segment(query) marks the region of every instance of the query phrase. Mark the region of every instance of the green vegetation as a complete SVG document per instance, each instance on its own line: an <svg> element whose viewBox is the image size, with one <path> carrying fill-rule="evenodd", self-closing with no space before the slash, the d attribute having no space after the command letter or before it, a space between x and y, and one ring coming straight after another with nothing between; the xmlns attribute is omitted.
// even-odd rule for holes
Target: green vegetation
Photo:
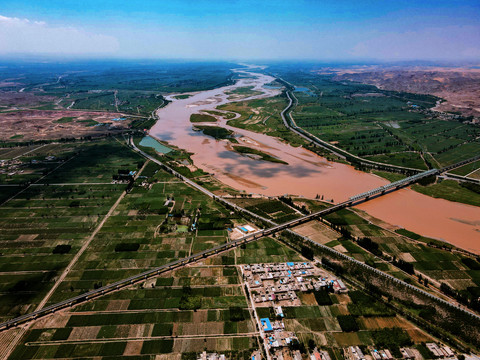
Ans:
<svg viewBox="0 0 480 360"><path fill-rule="evenodd" d="M253 212L265 218L270 219L278 223L282 223L296 218L300 216L295 210L285 204L284 202L277 200L266 201L262 199L249 199L247 200L239 200L235 201L240 205L243 206L248 210Z"/></svg>
<svg viewBox="0 0 480 360"><path fill-rule="evenodd" d="M288 165L288 163L284 161L274 157L259 150L244 146L240 146L238 145L233 147L233 149L237 152L241 154L250 154L258 156L262 160L271 162L275 163L279 163Z"/></svg>
<svg viewBox="0 0 480 360"><path fill-rule="evenodd" d="M182 310L196 310L200 308L202 303L202 298L198 295L194 295L192 294L192 290L189 286L184 286L182 290L182 295L180 299L179 305L179 309Z"/></svg>
<svg viewBox="0 0 480 360"><path fill-rule="evenodd" d="M480 168L480 160L474 162L473 163L467 164L461 167L450 171L451 173L463 176L465 176L471 173Z"/></svg>
<svg viewBox="0 0 480 360"><path fill-rule="evenodd" d="M372 171L372 173L376 175L386 179L390 181L390 182L394 182L402 179L406 177L405 176L401 174L388 172L382 171Z"/></svg>
<svg viewBox="0 0 480 360"><path fill-rule="evenodd" d="M433 96L381 90L373 86L350 82L336 81L332 75L320 75L307 72L293 72L289 70L279 69L282 78L296 85L308 88L308 92L294 92L299 101L292 114L298 126L314 135L351 153L371 160L420 169L436 167L447 165L473 156L480 151L480 145L476 139L480 133L477 126L455 121L445 121L430 117L422 113L423 110L434 106L437 98ZM428 153L433 155L434 160L425 154L425 161L420 155ZM411 104L418 105L414 109Z"/></svg>
<svg viewBox="0 0 480 360"><path fill-rule="evenodd" d="M71 245L65 244L60 244L56 246L52 251L53 254L65 254L69 253L71 249Z"/></svg>
<svg viewBox="0 0 480 360"><path fill-rule="evenodd" d="M459 202L476 206L480 206L480 193L470 190L466 187L460 185L457 181L451 180L445 180L438 183L427 186L417 185L413 185L414 190L423 194L437 198L442 198L451 201Z"/></svg>
<svg viewBox="0 0 480 360"><path fill-rule="evenodd" d="M187 99L193 95L189 94L180 94L182 95L177 95L172 98L174 98L179 100L186 99Z"/></svg>
<svg viewBox="0 0 480 360"><path fill-rule="evenodd" d="M222 117L226 119L231 119L235 117L236 115L235 113L229 112L224 112L213 110L204 110L204 112L214 115Z"/></svg>
<svg viewBox="0 0 480 360"><path fill-rule="evenodd" d="M96 126L96 125L100 124L100 123L92 119L88 119L84 120L77 120L77 122L85 124L86 127Z"/></svg>
<svg viewBox="0 0 480 360"><path fill-rule="evenodd" d="M385 329L377 331L372 332L372 337L374 341L379 347L386 348L397 349L398 347L409 346L413 343L407 333L401 329L397 328L393 328L391 329Z"/></svg>
<svg viewBox="0 0 480 360"><path fill-rule="evenodd" d="M76 117L63 117L55 121L57 123L68 123L72 122L75 118Z"/></svg>
<svg viewBox="0 0 480 360"><path fill-rule="evenodd" d="M342 330L342 331L347 332L355 332L359 330L359 328L354 316L348 315L340 315L336 317L338 318L337 319Z"/></svg>
<svg viewBox="0 0 480 360"><path fill-rule="evenodd" d="M318 305L323 306L328 306L333 304L333 303L329 294L327 291L315 291L314 293L316 301L317 301Z"/></svg>
<svg viewBox="0 0 480 360"><path fill-rule="evenodd" d="M239 96L243 98L249 97L257 95L261 95L262 93L261 91L253 90L254 86L248 86L246 87L239 87L231 91L227 91L226 94L233 95L228 98L228 99L233 100L237 98L237 96Z"/></svg>
<svg viewBox="0 0 480 360"><path fill-rule="evenodd" d="M216 118L210 115L205 114L201 114L195 113L197 114L192 114L190 117L190 122L194 123L205 122L215 122L217 121Z"/></svg>
<svg viewBox="0 0 480 360"><path fill-rule="evenodd" d="M42 178L41 185L8 189L1 195L3 199L18 194L0 207L0 316L5 319L31 311L35 308L126 189L125 195L55 291L48 305L229 241L226 228L252 222L218 203L131 151L122 138L109 138L96 141L48 145L37 151L29 148L0 150L10 158L32 151L21 160L34 160L24 168L32 172L2 178L6 183L23 184ZM244 263L301 261L319 253L302 243L297 252L277 239L296 245L286 232L276 238L265 238L169 273L166 277L148 280L69 309L28 330L23 344L17 347L12 359L122 357L134 349L140 359L166 353L187 359L202 349L219 350L233 359L248 358L249 350L261 346L251 334L256 331L236 266ZM403 311L435 324L443 313L430 305L421 306L388 292L392 287L379 282L378 276L363 279L357 269L343 268L343 263L322 259L323 263L346 277L357 276L355 283L365 281L366 290L349 283L349 294L331 294L326 291L301 293L301 306L284 307L286 329L296 332L303 346L311 341L318 344L327 342L333 359L342 347L359 344L390 348L397 357L398 347L420 342L415 326L399 315ZM442 284L440 291L477 310L480 281L480 262L473 257L405 230L396 233L380 228L374 219L366 220L353 211L345 209L325 217L330 227L318 240L381 270L425 288L436 286L409 276L414 271ZM419 151L414 144L406 142L397 131L406 129L418 114L406 115L399 108L411 96L388 93L373 97L348 92L338 84L337 105L325 90L299 93L305 111L299 120L306 122L318 112L326 117L347 118L372 128L357 130L361 136L351 140L357 152L370 151L371 158L422 166L421 160L407 157L407 151ZM163 101L152 81L145 93L134 89L139 83L149 85L150 78L121 81L113 71L108 75L116 79L97 92L84 89L71 92L78 106L121 109L138 114L146 114ZM236 124L278 136L283 130L278 115L286 99L278 98L232 105L241 115ZM293 207L303 211L328 207L324 203L301 199L302 206L294 199L275 200L240 198L233 200L252 211L280 223L301 216ZM161 158L182 172L217 189L223 189L207 179L202 171L189 168L190 156L178 148ZM475 199L478 187L446 182L418 187L440 194L456 191L457 196ZM204 126L200 130L217 139L233 139L233 133L221 128ZM116 175L142 170L139 179L124 184L111 182ZM186 79L171 79L170 88L206 86L207 80L189 84ZM236 151L271 161L269 154L235 145ZM86 86L80 74L72 74L77 83L65 82L65 89ZM445 150L434 142L445 162L461 145ZM399 155L378 153L378 148L388 146L401 148ZM135 348L131 337L153 337ZM470 136L470 132L461 133L463 124L456 124L460 133L454 135L459 139ZM52 150L57 158L54 164L43 163ZM390 113L390 118L382 120L377 108ZM218 337L196 338L201 333L222 335ZM51 93L64 92L54 86L46 86ZM270 317L272 310L264 308L258 312ZM431 98L415 98L427 106ZM439 329L447 334L457 330L453 328ZM379 172L378 175L397 179L393 175ZM285 130L285 135L303 143ZM327 226L319 222L314 224L320 228ZM164 76L151 72L150 77ZM81 334L81 341L74 340Z"/></svg>
<svg viewBox="0 0 480 360"><path fill-rule="evenodd" d="M211 126L198 126L198 125L194 127L200 130L206 135L213 137L217 140L227 139L232 142L238 142L234 139L232 131L224 128L223 127Z"/></svg>
<svg viewBox="0 0 480 360"><path fill-rule="evenodd" d="M140 245L139 243L120 243L115 246L115 252L127 252L136 251L139 249Z"/></svg>
<svg viewBox="0 0 480 360"><path fill-rule="evenodd" d="M11 140L18 139L20 139L24 137L24 135L18 134L16 135L14 135L10 137Z"/></svg>

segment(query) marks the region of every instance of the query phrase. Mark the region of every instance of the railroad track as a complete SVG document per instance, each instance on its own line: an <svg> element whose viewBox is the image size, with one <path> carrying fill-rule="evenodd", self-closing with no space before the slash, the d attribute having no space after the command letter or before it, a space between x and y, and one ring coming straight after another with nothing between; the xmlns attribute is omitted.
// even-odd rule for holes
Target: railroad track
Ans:
<svg viewBox="0 0 480 360"><path fill-rule="evenodd" d="M244 236L238 239L189 256L116 282L32 312L9 320L0 324L0 331L12 328L55 312L104 295L160 275L232 249L247 243L255 241L263 237L272 235L286 230L300 237L306 242L312 244L347 260L352 261L370 270L432 298L452 306L480 319L478 315L457 306L380 271L324 245L319 244L308 238L293 232L291 228L342 209L376 198L409 185L427 176L441 173L443 169L434 169L406 178L402 180L358 195L326 209L280 224L274 222L245 209L223 198L218 196L177 172L157 159L147 154L135 146L131 138L130 143L131 147L143 156L160 165L163 169L184 181L191 186L217 201L235 210L251 216L272 226Z"/></svg>

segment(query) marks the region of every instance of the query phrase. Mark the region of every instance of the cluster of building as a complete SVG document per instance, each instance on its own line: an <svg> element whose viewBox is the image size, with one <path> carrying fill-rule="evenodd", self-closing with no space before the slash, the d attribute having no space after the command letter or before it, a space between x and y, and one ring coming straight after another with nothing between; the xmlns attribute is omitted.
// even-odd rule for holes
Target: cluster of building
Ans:
<svg viewBox="0 0 480 360"><path fill-rule="evenodd" d="M344 348L343 350L345 359L350 360L365 360L365 356L362 351L358 346L351 346L347 348Z"/></svg>
<svg viewBox="0 0 480 360"><path fill-rule="evenodd" d="M16 159L14 160L0 160L0 174L6 174L10 176L23 172L24 171L19 169L23 164L20 160Z"/></svg>
<svg viewBox="0 0 480 360"><path fill-rule="evenodd" d="M271 348L275 349L285 347L291 345L293 341L298 340L293 332L289 332L285 331L285 327L282 320L269 321L271 320L268 318L261 318L260 321L262 329L265 334L265 338L269 349Z"/></svg>
<svg viewBox="0 0 480 360"><path fill-rule="evenodd" d="M412 112L418 112L436 119L444 120L449 121L461 121L464 123L480 124L480 119L474 117L470 119L462 115L445 112L426 108L424 108L410 102L406 102ZM437 101L437 105L440 103Z"/></svg>
<svg viewBox="0 0 480 360"><path fill-rule="evenodd" d="M328 352L324 350L318 350L316 347L310 355L310 360L331 360L331 358Z"/></svg>
<svg viewBox="0 0 480 360"><path fill-rule="evenodd" d="M28 162L23 162L18 159L10 159L8 160L0 160L0 174L6 174L12 176L19 173L23 173L25 171L21 168L28 165ZM43 160L32 159L30 162L32 164L40 164L57 160L56 156L48 156Z"/></svg>
<svg viewBox="0 0 480 360"><path fill-rule="evenodd" d="M400 351L402 355L403 359L415 359L416 355L414 351L412 349L408 348L400 348Z"/></svg>
<svg viewBox="0 0 480 360"><path fill-rule="evenodd" d="M197 358L197 360L226 360L226 359L225 355L216 353L208 353L205 351L202 352Z"/></svg>
<svg viewBox="0 0 480 360"><path fill-rule="evenodd" d="M375 360L394 360L395 358L392 354L389 349L376 349L370 346L369 349L371 356L365 356L362 351L358 346L351 346L344 349L344 355L345 359L350 360L366 360L367 358ZM454 352L447 346L440 346L435 343L427 343L426 346L433 355L433 357L440 359L449 359L453 360L457 359ZM411 348L401 347L400 351L402 355L402 358L408 360L421 358L421 357L417 350Z"/></svg>
<svg viewBox="0 0 480 360"><path fill-rule="evenodd" d="M348 291L343 282L338 279L330 279L331 275L309 262L285 262L281 263L254 264L242 266L243 279L246 284L254 307L268 307L272 306L275 314L275 319L261 318L259 324L266 350L272 355L272 359L279 360L303 359L301 353L297 350L293 351L290 346L299 342L294 332L286 331L283 320L284 314L282 306L300 306L301 302L296 292L307 292L325 290L339 292L344 292ZM327 352L316 350L311 354L311 359L331 360Z"/></svg>
<svg viewBox="0 0 480 360"><path fill-rule="evenodd" d="M245 236L245 235L253 233L257 231L258 231L258 229L251 225L247 224L248 225L240 225L233 228L227 228L228 233L229 231L229 236L231 240L235 240Z"/></svg>
<svg viewBox="0 0 480 360"><path fill-rule="evenodd" d="M372 355L375 360L393 360L394 358L391 353L388 349L382 349L380 350L374 349L370 351Z"/></svg>
<svg viewBox="0 0 480 360"><path fill-rule="evenodd" d="M309 262L286 262L288 263L243 265L243 277L251 292L255 304L275 302L284 305L292 306L301 305L296 292L300 291L304 292L326 290L333 291L337 293L344 293L349 291L340 279L329 279L329 275L316 268Z"/></svg>
<svg viewBox="0 0 480 360"><path fill-rule="evenodd" d="M426 346L429 350L434 356L436 358L447 358L452 359L456 358L455 354L451 349L450 347L446 346L440 346L435 343L426 343Z"/></svg>
<svg viewBox="0 0 480 360"><path fill-rule="evenodd" d="M290 350L286 348L282 350L275 352L275 353L272 357L273 360L302 360L303 358L299 350L294 351L290 351Z"/></svg>

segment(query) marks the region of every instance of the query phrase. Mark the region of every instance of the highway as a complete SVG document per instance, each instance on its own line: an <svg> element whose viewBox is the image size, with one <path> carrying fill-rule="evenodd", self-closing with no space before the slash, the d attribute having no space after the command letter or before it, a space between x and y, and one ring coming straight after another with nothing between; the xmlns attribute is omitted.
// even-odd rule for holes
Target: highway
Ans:
<svg viewBox="0 0 480 360"><path fill-rule="evenodd" d="M319 244L308 238L293 232L291 228L312 220L339 210L386 194L408 185L425 177L443 172L441 170L433 169L353 197L343 202L326 209L280 224L273 222L220 197L177 172L165 164L137 148L130 137L130 144L133 149L148 159L156 163L167 171L208 196L232 209L249 215L263 222L271 225L271 227L246 235L241 238L192 255L113 283L74 297L7 321L0 324L0 331L8 329L74 305L106 294L145 280L168 272L206 258L232 249L239 246L285 230L299 237L304 241L344 259L355 263L369 270L431 298L449 305L480 319L478 315L455 305L369 266L327 246Z"/></svg>
<svg viewBox="0 0 480 360"><path fill-rule="evenodd" d="M281 113L282 120L285 126L290 130L306 140L315 144L327 150L331 153L343 159L354 159L360 163L371 167L388 169L395 172L401 171L411 173L418 173L422 171L418 169L377 162L359 157L323 140L322 140L303 129L296 124L293 118L290 114L291 109L296 105L297 101L292 91L295 87L281 78L277 78L281 83L285 85L287 89L285 93L286 93L289 103L285 109Z"/></svg>

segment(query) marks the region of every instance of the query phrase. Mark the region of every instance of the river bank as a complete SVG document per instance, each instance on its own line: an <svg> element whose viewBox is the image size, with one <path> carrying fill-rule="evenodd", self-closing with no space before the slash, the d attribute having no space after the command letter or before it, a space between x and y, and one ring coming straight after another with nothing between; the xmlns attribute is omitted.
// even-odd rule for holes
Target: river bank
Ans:
<svg viewBox="0 0 480 360"><path fill-rule="evenodd" d="M167 97L172 102L157 112L159 119L149 132L162 140L193 153L192 158L196 166L212 174L225 184L248 193L256 193L271 196L290 194L314 198L318 194L327 199L339 202L351 196L388 183L389 182L374 175L358 171L348 165L331 162L301 147L294 147L277 138L226 125L226 119L214 124L235 132L237 141L242 145L253 147L289 164L266 162L239 154L232 149L232 143L226 140L216 140L192 129L190 115L206 110L214 110L217 106L230 102L228 93L240 87L253 87L252 91L261 91L261 95L255 95L242 100L251 100L275 96L281 93L279 89L262 87L276 79L267 75L244 71L238 71L243 77L233 85L192 94L188 99L175 99L174 95ZM393 194L362 204L359 208L382 220L424 235L444 240L473 252L480 253L480 208L433 198L417 193L407 188Z"/></svg>

